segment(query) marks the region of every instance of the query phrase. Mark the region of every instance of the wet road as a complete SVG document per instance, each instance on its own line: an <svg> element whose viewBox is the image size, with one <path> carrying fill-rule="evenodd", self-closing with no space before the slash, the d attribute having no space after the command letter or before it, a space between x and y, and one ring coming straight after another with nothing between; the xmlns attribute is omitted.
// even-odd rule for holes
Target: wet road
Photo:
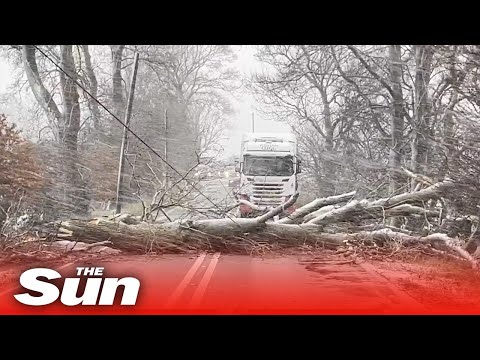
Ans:
<svg viewBox="0 0 480 360"><path fill-rule="evenodd" d="M154 314L169 313L254 314L358 314L423 313L423 306L388 282L367 265L343 264L334 261L305 259L295 256L262 259L248 256L235 256L217 253L194 256L131 257L109 262L86 262L70 265L59 270L64 277L75 277L76 266L104 266L106 276L117 277L130 276L137 277L141 282L141 290L134 313ZM3 304L0 309L5 309L5 302L15 309L13 294L20 292L18 288L4 291L0 298Z"/></svg>
<svg viewBox="0 0 480 360"><path fill-rule="evenodd" d="M212 179L201 181L198 187L199 189L205 196L197 194L193 200L188 203L188 208L197 210L198 211L193 211L186 208L178 207L167 208L165 211L170 219L173 221L186 217L193 219L200 219L206 217L201 214L207 212L210 210L218 211L220 209L224 209L236 202L233 196L233 189L228 186L229 179L221 179Z"/></svg>

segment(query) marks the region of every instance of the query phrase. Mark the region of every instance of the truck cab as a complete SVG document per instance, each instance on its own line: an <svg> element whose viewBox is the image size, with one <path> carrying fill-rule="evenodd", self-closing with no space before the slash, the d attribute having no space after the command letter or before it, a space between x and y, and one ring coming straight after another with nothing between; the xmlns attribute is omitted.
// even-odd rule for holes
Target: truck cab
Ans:
<svg viewBox="0 0 480 360"><path fill-rule="evenodd" d="M237 191L237 197L248 201L258 208L269 209L279 206L286 202L298 190L297 174L301 173L300 162L297 156L297 142L295 137L288 133L249 133L244 135L242 139L240 157L236 164L236 170L240 175L239 187ZM246 217L255 216L258 211L247 205L243 204L239 206L240 217ZM293 206L287 209L287 214L294 210Z"/></svg>

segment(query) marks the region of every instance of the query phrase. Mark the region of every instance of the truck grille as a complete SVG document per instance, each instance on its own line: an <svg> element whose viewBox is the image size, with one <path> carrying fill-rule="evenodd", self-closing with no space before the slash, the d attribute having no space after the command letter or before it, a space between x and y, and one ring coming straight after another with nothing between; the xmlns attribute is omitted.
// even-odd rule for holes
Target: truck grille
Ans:
<svg viewBox="0 0 480 360"><path fill-rule="evenodd" d="M254 182L253 187L252 202L257 205L262 206L278 206L282 204L282 196L284 185L283 183L266 183Z"/></svg>

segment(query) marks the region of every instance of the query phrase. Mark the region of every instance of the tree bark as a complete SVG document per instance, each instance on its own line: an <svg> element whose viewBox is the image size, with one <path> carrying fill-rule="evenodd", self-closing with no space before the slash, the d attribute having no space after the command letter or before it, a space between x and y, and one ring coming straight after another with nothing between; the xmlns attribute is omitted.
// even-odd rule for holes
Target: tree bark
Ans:
<svg viewBox="0 0 480 360"><path fill-rule="evenodd" d="M452 250L461 257L471 262L473 267L477 267L477 261L453 239L444 234L437 233L426 236L414 236L388 229L384 229L373 231L361 231L357 233L341 233L331 234L322 232L320 227L312 224L304 224L298 225L271 223L259 223L254 219L236 219L235 224L227 219L170 223L166 225L154 225L150 224L130 225L108 221L97 221L91 222L73 221L63 222L57 230L56 237L63 240L77 241L89 244L104 244L108 241L113 248L132 253L144 253L148 252L163 253L184 253L202 251L220 251L228 253L244 253L248 254L260 249L274 250L279 249L296 248L307 245L317 248L332 249L349 246L349 244L359 244L383 246L386 242L394 240L406 247L420 244L427 245L439 250Z"/></svg>
<svg viewBox="0 0 480 360"><path fill-rule="evenodd" d="M430 123L430 109L428 93L428 87L430 82L431 68L431 64L433 56L433 51L431 46L427 45L417 45L413 47L416 68L415 77L415 121L412 135L411 146L411 170L415 173L428 174L427 166L428 150L427 141L431 134ZM415 179L412 179L412 190L416 185Z"/></svg>
<svg viewBox="0 0 480 360"><path fill-rule="evenodd" d="M458 97L459 77L456 63L457 61L457 47L455 44L449 57L449 81L451 85L451 93L449 105L446 110L445 113L443 125L443 142L446 148L446 152L441 164L440 171L440 177L446 177L454 169L450 169L449 162L451 155L454 151L455 138L454 133L455 123L453 111L458 102Z"/></svg>
<svg viewBox="0 0 480 360"><path fill-rule="evenodd" d="M98 82L94 71L92 66L91 57L88 45L82 45L83 52L85 61L85 70L88 78L89 84L89 91L93 98L97 99L98 95ZM94 132L97 133L99 132L101 128L99 107L97 102L88 95L88 102L90 110L92 114L93 123L94 127Z"/></svg>
<svg viewBox="0 0 480 360"><path fill-rule="evenodd" d="M68 208L66 212L77 211L83 215L86 211L88 202L84 185L77 167L79 159L77 149L78 133L80 129L80 112L79 97L75 83L77 76L71 45L60 45L60 67L64 71L60 71L60 80L63 103L63 112L61 112L53 99L53 94L47 90L41 79L37 64L35 47L31 45L22 45L22 52L23 61L28 80L33 93L38 103L44 110L50 122L56 130L56 135L60 150L60 158L55 162L59 179L55 185L59 187L60 192L66 195L62 200Z"/></svg>
<svg viewBox="0 0 480 360"><path fill-rule="evenodd" d="M346 201L350 199L354 196L356 192L354 191L349 193L338 195L328 197L315 200L312 202L301 207L296 210L289 216L279 220L279 223L288 224L298 223L302 221L305 216L313 213L326 206L335 204L340 203Z"/></svg>
<svg viewBox="0 0 480 360"><path fill-rule="evenodd" d="M56 125L61 121L62 115L55 102L54 102L52 94L47 90L42 81L39 72L36 60L36 50L34 46L30 45L22 45L22 55L24 66L29 84L33 94L38 103L43 109L50 122Z"/></svg>
<svg viewBox="0 0 480 360"><path fill-rule="evenodd" d="M401 49L400 45L390 45L389 48L390 74L390 79L392 91L393 109L391 120L391 142L389 163L390 171L390 179L389 192L393 195L402 187L402 181L398 171L400 169L402 161L402 151L404 127L404 111L403 106L404 102L401 84L402 76L402 70Z"/></svg>
<svg viewBox="0 0 480 360"><path fill-rule="evenodd" d="M88 212L88 198L86 189L86 185L82 179L80 170L78 167L79 162L78 145L78 134L80 130L80 111L79 96L76 83L77 77L73 55L73 45L61 45L61 66L65 73L60 73L60 81L62 89L63 104L64 108L62 122L59 127L60 129L61 151L64 168L62 172L66 179L66 192L68 204L72 206L72 211L77 214L84 215Z"/></svg>
<svg viewBox="0 0 480 360"><path fill-rule="evenodd" d="M113 112L117 118L123 122L125 117L126 106L126 102L124 94L122 71L123 53L126 45L111 45L112 61L112 90ZM116 120L112 121L111 133L113 137L113 143L118 146L120 146L123 130L123 128Z"/></svg>

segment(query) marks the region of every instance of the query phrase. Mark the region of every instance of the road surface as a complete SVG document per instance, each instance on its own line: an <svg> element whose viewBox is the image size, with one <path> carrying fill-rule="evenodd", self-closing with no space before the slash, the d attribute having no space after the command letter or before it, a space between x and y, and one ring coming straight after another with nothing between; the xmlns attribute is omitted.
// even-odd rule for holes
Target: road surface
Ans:
<svg viewBox="0 0 480 360"><path fill-rule="evenodd" d="M361 265L350 263L341 263L337 260L317 260L295 256L266 258L226 255L217 253L194 256L173 255L157 257L131 256L109 261L85 261L60 267L59 272L65 277L75 277L76 266L101 266L105 268L105 276L118 277L130 276L137 277L141 282L141 290L134 313L196 313L219 314L303 314L356 314L421 313L425 311L423 306L377 273L371 265ZM0 312L25 311L13 298L13 294L23 292L19 287L0 290ZM39 310L29 308L31 314ZM64 307L62 311L72 311Z"/></svg>
<svg viewBox="0 0 480 360"><path fill-rule="evenodd" d="M219 209L224 209L236 202L233 196L233 189L228 186L229 179L225 178L219 178L217 179L210 179L201 181L197 187L205 196L198 194L195 197L189 204L190 209L195 209L198 211L191 211L188 209L179 207L175 207L164 209L170 219L174 221L187 216L191 219L198 219L205 218L205 216L201 214L209 210L213 210L218 211ZM165 221L165 219L161 219L161 221Z"/></svg>

